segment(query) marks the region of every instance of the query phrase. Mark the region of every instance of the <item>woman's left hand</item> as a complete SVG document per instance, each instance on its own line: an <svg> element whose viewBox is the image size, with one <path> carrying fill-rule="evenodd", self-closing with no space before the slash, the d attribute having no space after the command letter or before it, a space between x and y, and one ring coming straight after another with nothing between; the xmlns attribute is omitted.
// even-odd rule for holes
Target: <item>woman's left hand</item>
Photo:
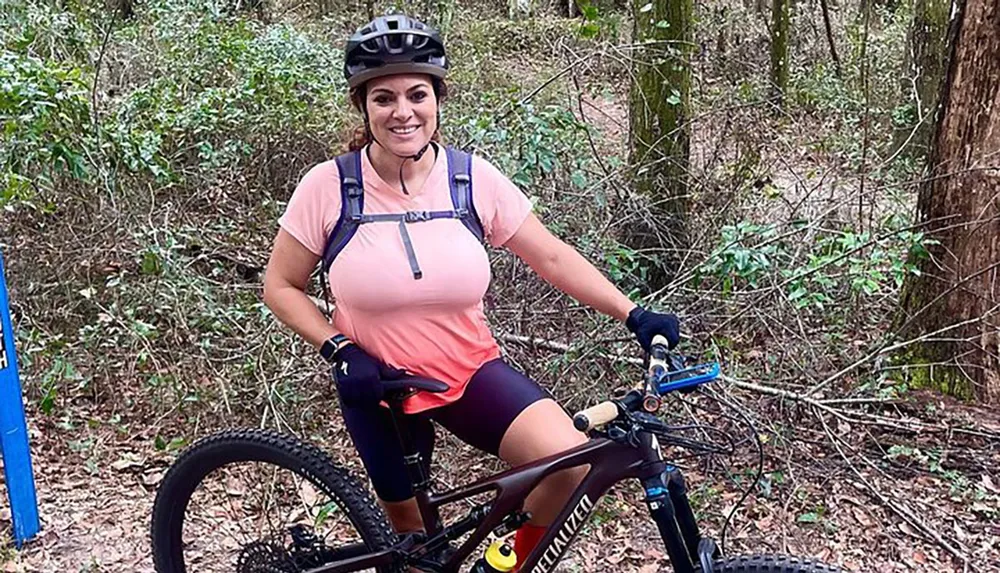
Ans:
<svg viewBox="0 0 1000 573"><path fill-rule="evenodd" d="M626 323L627 328L635 334L641 346L646 352L650 351L653 337L658 334L666 337L670 350L678 344L680 338L678 318L673 314L660 314L637 306L629 313Z"/></svg>

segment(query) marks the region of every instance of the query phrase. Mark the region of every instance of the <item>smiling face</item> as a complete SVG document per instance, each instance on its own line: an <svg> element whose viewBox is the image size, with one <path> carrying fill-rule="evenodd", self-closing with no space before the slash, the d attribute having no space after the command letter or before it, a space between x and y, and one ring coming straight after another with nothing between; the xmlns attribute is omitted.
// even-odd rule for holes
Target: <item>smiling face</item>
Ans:
<svg viewBox="0 0 1000 573"><path fill-rule="evenodd" d="M397 156L411 156L420 151L431 139L437 128L437 118L438 104L429 76L417 74L407 74L382 77L370 80L367 85L366 106L371 131L377 141Z"/></svg>

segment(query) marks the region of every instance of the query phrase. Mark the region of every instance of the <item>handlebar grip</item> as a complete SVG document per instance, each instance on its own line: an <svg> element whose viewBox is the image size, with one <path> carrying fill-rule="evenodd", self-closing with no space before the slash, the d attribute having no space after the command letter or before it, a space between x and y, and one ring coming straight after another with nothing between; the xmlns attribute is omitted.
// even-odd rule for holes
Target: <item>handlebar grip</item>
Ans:
<svg viewBox="0 0 1000 573"><path fill-rule="evenodd" d="M670 370L668 362L668 353L669 344L667 339L662 335L655 335L651 343L650 352L649 371L650 375L658 376Z"/></svg>
<svg viewBox="0 0 1000 573"><path fill-rule="evenodd" d="M656 347L662 347L662 351L665 352L669 347L669 342L667 338L662 335L658 334L653 337L651 344L651 350L653 351L660 350Z"/></svg>
<svg viewBox="0 0 1000 573"><path fill-rule="evenodd" d="M602 425L611 421L618 417L619 413L618 407L614 402L606 401L576 413L573 418L574 427L579 431L586 432L598 426Z"/></svg>

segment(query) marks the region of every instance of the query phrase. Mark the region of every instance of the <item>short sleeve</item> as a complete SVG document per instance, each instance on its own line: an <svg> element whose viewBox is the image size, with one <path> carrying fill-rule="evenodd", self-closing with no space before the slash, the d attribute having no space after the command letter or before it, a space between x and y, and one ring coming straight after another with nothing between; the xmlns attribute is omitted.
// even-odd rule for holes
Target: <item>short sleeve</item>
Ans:
<svg viewBox="0 0 1000 573"><path fill-rule="evenodd" d="M493 165L486 160L475 155L473 162L472 184L473 202L484 230L485 238L492 246L499 247L505 244L517 231L527 218L532 209L532 204L525 194Z"/></svg>
<svg viewBox="0 0 1000 573"><path fill-rule="evenodd" d="M279 225L310 251L318 256L322 256L327 241L340 216L340 208L339 174L334 160L318 164L310 169L298 184L289 201L285 211L278 221Z"/></svg>

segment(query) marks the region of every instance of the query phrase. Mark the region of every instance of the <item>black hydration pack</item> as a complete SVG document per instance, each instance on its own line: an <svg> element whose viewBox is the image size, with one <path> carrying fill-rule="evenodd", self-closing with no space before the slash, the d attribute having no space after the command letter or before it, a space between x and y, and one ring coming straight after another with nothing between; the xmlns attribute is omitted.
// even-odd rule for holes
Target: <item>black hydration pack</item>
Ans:
<svg viewBox="0 0 1000 573"><path fill-rule="evenodd" d="M325 282L331 265L336 257L345 247L362 224L376 222L397 222L401 236L414 279L421 279L422 273L407 228L407 224L447 218L460 219L464 225L481 243L484 239L484 232L473 203L471 174L472 170L472 155L452 147L446 146L450 194L453 208L447 211L409 211L402 213L365 213L361 160L361 151L354 151L338 156L335 160L340 176L341 210L339 219L328 239L324 250L320 272L325 294L326 286Z"/></svg>

